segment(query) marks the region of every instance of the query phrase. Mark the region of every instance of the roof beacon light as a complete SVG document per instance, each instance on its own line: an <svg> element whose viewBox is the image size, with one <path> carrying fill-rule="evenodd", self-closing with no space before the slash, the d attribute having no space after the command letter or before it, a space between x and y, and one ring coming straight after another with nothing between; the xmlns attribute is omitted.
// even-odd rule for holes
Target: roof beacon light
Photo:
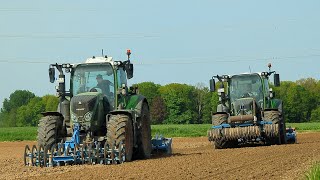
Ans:
<svg viewBox="0 0 320 180"><path fill-rule="evenodd" d="M127 49L127 52L128 60L130 60L131 50L129 49Z"/></svg>

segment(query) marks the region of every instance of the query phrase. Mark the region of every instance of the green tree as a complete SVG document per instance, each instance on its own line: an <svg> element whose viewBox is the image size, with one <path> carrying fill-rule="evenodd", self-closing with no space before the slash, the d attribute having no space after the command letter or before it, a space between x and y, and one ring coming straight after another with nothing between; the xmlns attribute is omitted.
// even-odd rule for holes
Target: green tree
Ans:
<svg viewBox="0 0 320 180"><path fill-rule="evenodd" d="M45 111L56 111L59 103L59 99L56 96L52 95L46 95L42 97L42 102L45 106Z"/></svg>
<svg viewBox="0 0 320 180"><path fill-rule="evenodd" d="M29 91L25 90L17 90L11 94L10 95L9 99L5 98L3 105L2 112L9 112L13 109L17 109L19 107L23 105L26 105L31 99L35 97L35 94Z"/></svg>
<svg viewBox="0 0 320 180"><path fill-rule="evenodd" d="M146 97L150 105L151 104L152 104L153 99L158 96L159 96L159 92L158 91L161 86L158 84L156 84L152 82L143 82L135 85L138 87L139 94L140 94Z"/></svg>
<svg viewBox="0 0 320 180"><path fill-rule="evenodd" d="M319 122L320 120L320 107L315 108L317 109L312 110L311 114L311 118L310 121L315 122Z"/></svg>
<svg viewBox="0 0 320 180"><path fill-rule="evenodd" d="M161 87L160 86L159 91L166 105L168 114L167 119L165 120L165 124L166 123L190 124L195 123L195 119L197 119L197 109L195 105L195 98L196 96L194 92L194 87L189 85L185 84L172 83Z"/></svg>
<svg viewBox="0 0 320 180"><path fill-rule="evenodd" d="M161 96L156 96L153 100L151 105L151 109L150 114L152 118L151 119L152 124L161 124L165 119L167 115L167 113L165 103Z"/></svg>
<svg viewBox="0 0 320 180"><path fill-rule="evenodd" d="M195 92L194 92L196 96L195 103L197 111L197 119L196 123L202 124L203 122L207 123L211 121L211 114L212 108L211 97L211 93L210 93L208 88L202 83L198 83L195 87Z"/></svg>

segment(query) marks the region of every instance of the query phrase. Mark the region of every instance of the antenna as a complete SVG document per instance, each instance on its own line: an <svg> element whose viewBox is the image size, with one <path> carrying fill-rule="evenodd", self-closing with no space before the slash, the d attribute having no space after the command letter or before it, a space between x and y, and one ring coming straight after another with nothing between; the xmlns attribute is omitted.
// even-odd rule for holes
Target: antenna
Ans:
<svg viewBox="0 0 320 180"><path fill-rule="evenodd" d="M251 68L249 64L249 69L250 73L252 73L251 70Z"/></svg>
<svg viewBox="0 0 320 180"><path fill-rule="evenodd" d="M104 55L104 50L102 48L102 58Z"/></svg>

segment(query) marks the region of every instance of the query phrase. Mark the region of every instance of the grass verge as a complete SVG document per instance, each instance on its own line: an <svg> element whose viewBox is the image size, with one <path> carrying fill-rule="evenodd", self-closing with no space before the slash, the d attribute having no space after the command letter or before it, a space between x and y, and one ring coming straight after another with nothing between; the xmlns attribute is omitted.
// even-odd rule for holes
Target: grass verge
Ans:
<svg viewBox="0 0 320 180"><path fill-rule="evenodd" d="M319 180L320 178L320 162L316 162L318 163L315 163L311 169L305 174L306 179L309 180Z"/></svg>
<svg viewBox="0 0 320 180"><path fill-rule="evenodd" d="M183 125L173 124L163 125L151 125L152 133L153 138L157 134L161 134L166 137L194 137L207 136L207 130L212 126L209 124L187 124ZM36 140L37 132L37 127L12 127L8 128L0 128L0 141L13 141L32 140ZM287 126L295 127L298 132L320 132L320 123L287 123Z"/></svg>

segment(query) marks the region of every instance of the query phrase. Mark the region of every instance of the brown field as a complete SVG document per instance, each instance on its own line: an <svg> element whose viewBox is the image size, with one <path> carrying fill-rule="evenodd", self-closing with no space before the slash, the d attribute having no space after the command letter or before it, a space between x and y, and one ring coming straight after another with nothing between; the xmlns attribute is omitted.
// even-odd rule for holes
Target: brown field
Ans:
<svg viewBox="0 0 320 180"><path fill-rule="evenodd" d="M33 144L36 142L0 142L0 179L81 179L169 179L173 178L178 179L301 179L314 162L320 161L320 133L303 133L298 135L298 144L251 147L233 149L215 150L205 137L197 138L173 138L173 155L169 157L156 157L146 160L138 160L118 165L84 165L57 167L51 168L25 167L23 164L23 153L25 144Z"/></svg>

